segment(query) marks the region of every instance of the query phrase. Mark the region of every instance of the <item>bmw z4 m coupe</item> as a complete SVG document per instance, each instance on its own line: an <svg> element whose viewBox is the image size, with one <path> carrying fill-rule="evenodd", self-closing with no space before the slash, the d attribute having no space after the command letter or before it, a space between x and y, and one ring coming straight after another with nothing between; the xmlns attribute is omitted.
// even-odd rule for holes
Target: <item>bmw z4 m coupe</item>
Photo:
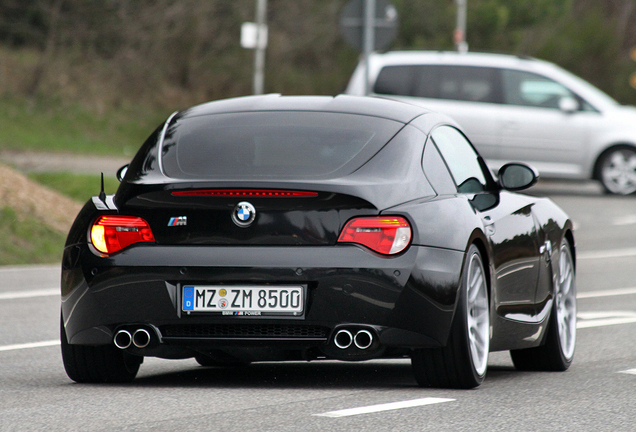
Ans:
<svg viewBox="0 0 636 432"><path fill-rule="evenodd" d="M410 358L417 383L423 387L474 388L484 381L490 351L509 350L516 369L565 371L573 360L576 328L575 251L572 222L551 200L516 194L537 182L535 170L517 162L502 166L496 179L457 125L450 118L410 104L374 98L266 95L215 101L175 113L151 134L128 166L119 172L121 183L115 195L93 196L79 213L69 233L63 254L61 292L61 339L63 360L68 377L77 382L132 382L145 356L173 359L194 358L203 366L227 367L261 361L337 359L355 361L383 358Z"/></svg>

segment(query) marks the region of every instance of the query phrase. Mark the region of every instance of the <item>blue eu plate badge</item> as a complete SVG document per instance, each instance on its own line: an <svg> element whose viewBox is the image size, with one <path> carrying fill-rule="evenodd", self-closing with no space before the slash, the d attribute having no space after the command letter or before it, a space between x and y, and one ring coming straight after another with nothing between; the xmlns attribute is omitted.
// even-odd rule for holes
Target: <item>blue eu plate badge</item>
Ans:
<svg viewBox="0 0 636 432"><path fill-rule="evenodd" d="M186 311L193 311L194 309L194 287L192 286L185 286L183 289L183 310Z"/></svg>

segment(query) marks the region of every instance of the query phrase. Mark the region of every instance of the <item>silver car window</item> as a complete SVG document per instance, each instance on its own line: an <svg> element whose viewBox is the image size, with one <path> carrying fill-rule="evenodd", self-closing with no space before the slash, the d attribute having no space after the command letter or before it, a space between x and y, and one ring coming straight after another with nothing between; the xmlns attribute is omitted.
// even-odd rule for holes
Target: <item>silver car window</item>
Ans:
<svg viewBox="0 0 636 432"><path fill-rule="evenodd" d="M374 89L374 93L464 101L497 103L501 102L498 79L498 70L494 68L469 66L441 65L398 65L396 66L385 66L379 73Z"/></svg>
<svg viewBox="0 0 636 432"><path fill-rule="evenodd" d="M574 98L580 100L573 92L563 85L549 78L538 74L516 70L502 69L503 99L505 104L514 105L558 109L559 107L559 101L564 97ZM582 106L585 110L588 106L583 102Z"/></svg>

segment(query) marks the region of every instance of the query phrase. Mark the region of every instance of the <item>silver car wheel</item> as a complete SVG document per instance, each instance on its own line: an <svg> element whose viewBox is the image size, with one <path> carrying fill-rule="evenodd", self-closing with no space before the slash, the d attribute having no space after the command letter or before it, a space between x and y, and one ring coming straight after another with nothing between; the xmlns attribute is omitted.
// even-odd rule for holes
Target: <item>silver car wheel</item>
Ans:
<svg viewBox="0 0 636 432"><path fill-rule="evenodd" d="M626 195L636 192L636 151L628 148L620 148L612 151L604 157L601 166L600 177L604 187L610 192L615 194Z"/></svg>
<svg viewBox="0 0 636 432"><path fill-rule="evenodd" d="M468 269L467 294L466 298L467 322L470 352L474 368L478 375L482 375L486 372L489 349L489 303L486 284L484 268L479 254L475 253L471 256Z"/></svg>
<svg viewBox="0 0 636 432"><path fill-rule="evenodd" d="M572 257L570 249L565 241L561 244L559 267L559 272L557 280L556 295L556 309L559 339L563 355L567 360L571 360L574 354L576 334L576 295L574 286L574 269Z"/></svg>
<svg viewBox="0 0 636 432"><path fill-rule="evenodd" d="M437 348L414 349L411 355L413 371L419 386L432 387L459 388L469 389L479 386L485 378L490 346L490 318L487 274L478 247L473 243L466 252L466 258L462 266L462 273L458 293L458 300L447 342L444 346Z"/></svg>

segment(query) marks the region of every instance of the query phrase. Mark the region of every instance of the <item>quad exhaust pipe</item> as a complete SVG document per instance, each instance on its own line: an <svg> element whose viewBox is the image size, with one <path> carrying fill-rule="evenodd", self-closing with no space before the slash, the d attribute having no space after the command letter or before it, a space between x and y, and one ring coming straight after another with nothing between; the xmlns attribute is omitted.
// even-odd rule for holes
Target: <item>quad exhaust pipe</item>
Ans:
<svg viewBox="0 0 636 432"><path fill-rule="evenodd" d="M113 341L116 347L123 350L129 348L132 343L132 335L126 330L119 330L115 335Z"/></svg>
<svg viewBox="0 0 636 432"><path fill-rule="evenodd" d="M356 334L354 338L354 342L355 346L359 349L364 350L368 349L373 343L373 335L370 331L366 330L359 330Z"/></svg>
<svg viewBox="0 0 636 432"><path fill-rule="evenodd" d="M133 345L138 348L144 348L148 346L151 340L150 333L146 329L140 328L133 333L132 340Z"/></svg>
<svg viewBox="0 0 636 432"><path fill-rule="evenodd" d="M344 329L340 329L334 337L334 343L337 348L344 350L348 348L353 344L357 348L361 350L365 350L369 348L373 345L374 339L373 333L369 330L363 329L355 331L355 336L350 330Z"/></svg>
<svg viewBox="0 0 636 432"><path fill-rule="evenodd" d="M123 329L117 331L113 339L114 345L118 348L124 350L128 348L132 345L137 348L143 348L147 347L150 343L152 339L150 334L147 330L143 328L139 328L132 333L132 335L130 331Z"/></svg>
<svg viewBox="0 0 636 432"><path fill-rule="evenodd" d="M336 334L334 338L334 344L339 348L344 350L350 347L352 343L354 338L351 332L345 329L340 329Z"/></svg>

